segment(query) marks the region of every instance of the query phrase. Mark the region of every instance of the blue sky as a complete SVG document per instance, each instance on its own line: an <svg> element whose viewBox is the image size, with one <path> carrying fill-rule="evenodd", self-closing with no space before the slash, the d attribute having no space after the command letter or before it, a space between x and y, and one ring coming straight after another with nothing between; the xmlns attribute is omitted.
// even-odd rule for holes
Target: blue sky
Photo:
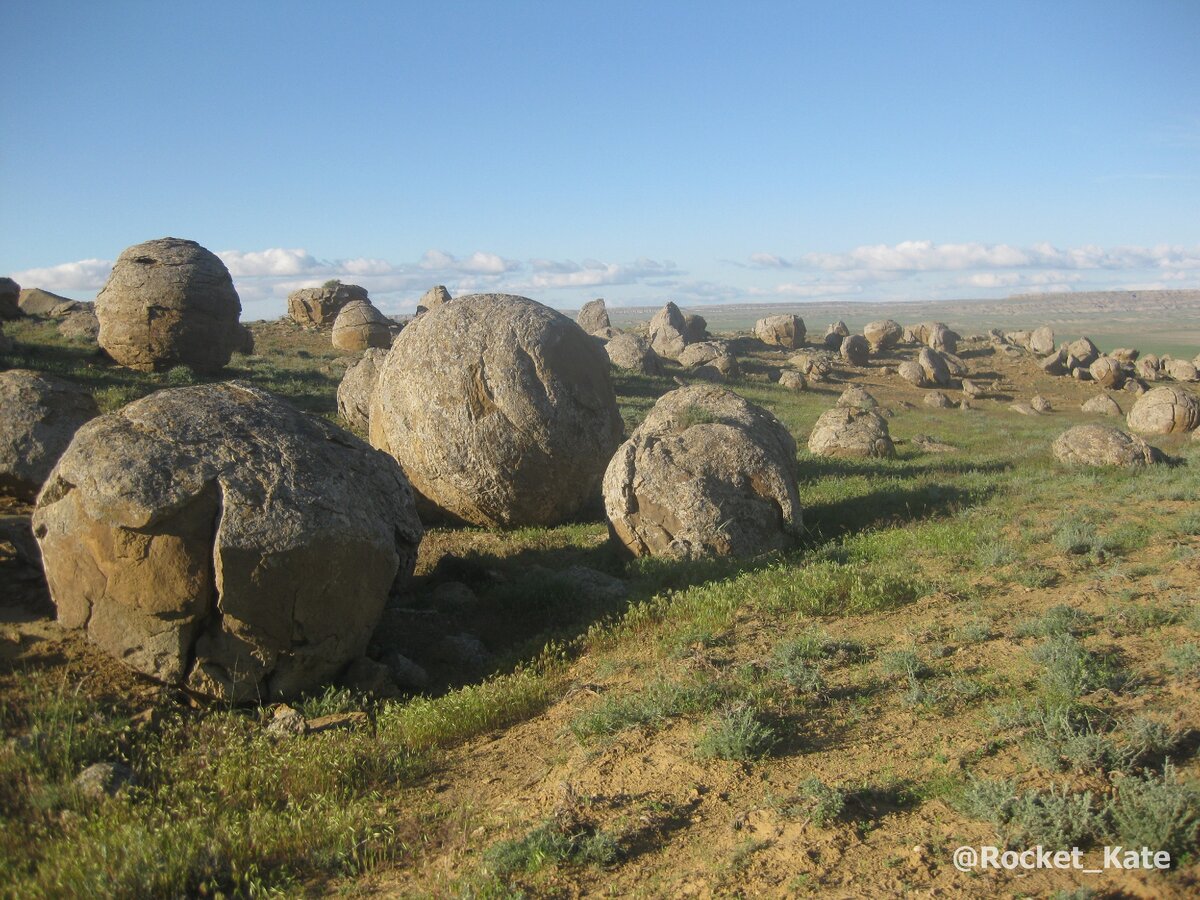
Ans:
<svg viewBox="0 0 1200 900"><path fill-rule="evenodd" d="M7 69L0 94L0 273L82 299L93 296L123 247L165 234L195 239L223 257L236 279L247 319L280 315L288 290L336 277L363 284L387 312L409 310L426 287L443 282L454 292L506 289L566 308L600 295L617 304L992 297L1027 291L1200 285L1200 2L908 3L623 3L619 2L99 3L8 0L0 8Z"/></svg>

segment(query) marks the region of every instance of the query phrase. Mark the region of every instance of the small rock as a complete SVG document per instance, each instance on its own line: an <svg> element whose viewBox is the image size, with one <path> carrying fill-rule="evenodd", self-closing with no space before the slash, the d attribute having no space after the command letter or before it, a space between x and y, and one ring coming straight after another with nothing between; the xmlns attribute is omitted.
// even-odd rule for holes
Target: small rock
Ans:
<svg viewBox="0 0 1200 900"><path fill-rule="evenodd" d="M307 732L307 723L304 716L297 710L286 704L282 704L274 710L272 721L267 725L266 731L270 736L280 737L290 735L301 735Z"/></svg>
<svg viewBox="0 0 1200 900"><path fill-rule="evenodd" d="M99 800L106 796L113 796L126 786L137 786L137 777L133 770L123 763L106 761L93 764L82 771L73 783L76 789L85 797L91 800Z"/></svg>
<svg viewBox="0 0 1200 900"><path fill-rule="evenodd" d="M352 711L317 717L307 722L307 731L311 734L315 734L335 730L352 729L366 726L369 722L369 716L364 711Z"/></svg>
<svg viewBox="0 0 1200 900"><path fill-rule="evenodd" d="M943 392L934 390L925 395L923 401L924 405L935 408L950 408L954 405L950 398Z"/></svg>
<svg viewBox="0 0 1200 900"><path fill-rule="evenodd" d="M1030 401L1029 406L1038 413L1049 413L1053 410L1049 401L1039 394L1034 396Z"/></svg>

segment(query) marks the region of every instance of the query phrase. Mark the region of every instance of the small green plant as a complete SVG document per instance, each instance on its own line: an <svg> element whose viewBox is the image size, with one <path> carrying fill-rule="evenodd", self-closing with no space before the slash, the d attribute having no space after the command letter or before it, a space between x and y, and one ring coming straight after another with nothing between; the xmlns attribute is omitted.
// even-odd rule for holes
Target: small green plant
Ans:
<svg viewBox="0 0 1200 900"><path fill-rule="evenodd" d="M1128 776L1117 781L1115 797L1108 804L1107 813L1112 825L1113 835L1125 846L1165 850L1171 854L1172 862L1177 864L1181 858L1195 853L1197 837L1200 832L1200 793L1195 784L1180 782L1173 765L1166 763L1161 774L1147 773L1140 777Z"/></svg>
<svg viewBox="0 0 1200 900"><path fill-rule="evenodd" d="M745 704L724 709L704 731L697 744L697 755L703 758L715 758L729 760L752 760L768 755L779 739L773 728L761 720L757 710Z"/></svg>
<svg viewBox="0 0 1200 900"><path fill-rule="evenodd" d="M174 387L194 385L198 383L198 378L195 372L189 367L185 365L180 365L172 368L167 372L166 380L169 385Z"/></svg>
<svg viewBox="0 0 1200 900"><path fill-rule="evenodd" d="M1035 563L1021 568L1014 576L1014 580L1024 587L1032 589L1040 589L1052 586L1058 581L1059 576L1056 571L1046 566Z"/></svg>
<svg viewBox="0 0 1200 900"><path fill-rule="evenodd" d="M1172 669L1178 674L1188 676L1200 675L1200 645L1190 642L1169 646L1166 655L1171 664Z"/></svg>
<svg viewBox="0 0 1200 900"><path fill-rule="evenodd" d="M1013 782L978 779L972 779L960 797L958 805L963 814L992 823L1009 846L1027 846L1042 845L1051 849L1065 849L1084 845L1102 831L1103 819L1094 802L1091 792L1073 793L1054 787L1047 791L1018 792Z"/></svg>
<svg viewBox="0 0 1200 900"><path fill-rule="evenodd" d="M722 697L722 689L709 680L672 681L660 678L653 681L639 692L604 699L592 708L575 717L570 726L577 739L583 741L593 736L612 735L628 728L647 725L652 726L677 716L713 709Z"/></svg>
<svg viewBox="0 0 1200 900"><path fill-rule="evenodd" d="M886 654L882 660L882 667L884 674L892 676L902 676L910 680L918 678L925 674L927 669L914 650L898 650Z"/></svg>
<svg viewBox="0 0 1200 900"><path fill-rule="evenodd" d="M957 632L958 639L966 644L976 644L986 642L994 636L992 625L987 619L977 618L964 624Z"/></svg>
<svg viewBox="0 0 1200 900"><path fill-rule="evenodd" d="M819 827L826 827L839 819L844 811L848 794L845 790L829 786L816 777L810 777L799 784L797 794L797 801L791 808L793 814L800 812L806 814L811 821Z"/></svg>
<svg viewBox="0 0 1200 900"><path fill-rule="evenodd" d="M533 873L546 866L566 863L603 866L611 865L619 857L620 849L615 839L607 833L578 823L564 824L550 819L519 838L502 841L489 848L484 855L485 864L496 874L503 877L516 873Z"/></svg>
<svg viewBox="0 0 1200 900"><path fill-rule="evenodd" d="M1094 617L1087 613L1069 605L1060 604L1049 608L1041 617L1021 623L1015 630L1017 637L1048 637L1058 635L1078 635L1084 633L1094 621Z"/></svg>
<svg viewBox="0 0 1200 900"><path fill-rule="evenodd" d="M1120 666L1116 656L1090 653L1077 638L1069 634L1059 634L1048 638L1031 652L1032 658L1045 667L1039 679L1042 697L1049 707L1069 706L1082 696L1102 688L1118 691L1128 686L1130 679Z"/></svg>

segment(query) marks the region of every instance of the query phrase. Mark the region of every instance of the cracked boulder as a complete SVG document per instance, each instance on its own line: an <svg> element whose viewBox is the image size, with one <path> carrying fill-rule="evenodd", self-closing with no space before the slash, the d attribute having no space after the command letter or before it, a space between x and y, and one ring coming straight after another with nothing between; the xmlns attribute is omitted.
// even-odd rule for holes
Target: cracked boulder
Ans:
<svg viewBox="0 0 1200 900"><path fill-rule="evenodd" d="M0 373L0 476L0 493L32 501L78 430L84 423L100 414L92 394L81 385L48 374L18 369Z"/></svg>
<svg viewBox="0 0 1200 900"><path fill-rule="evenodd" d="M412 573L422 532L409 485L395 462L336 426L301 412L262 390L236 382L163 390L82 426L54 469L38 499L32 523L60 624L85 631L92 643L133 669L168 684L185 686L198 694L239 702L288 697L319 686L364 652L391 589L403 589Z"/></svg>
<svg viewBox="0 0 1200 900"><path fill-rule="evenodd" d="M757 321L754 327L755 336L769 346L776 346L788 349L797 349L803 345L806 334L806 325L800 316L789 314L764 317Z"/></svg>
<svg viewBox="0 0 1200 900"><path fill-rule="evenodd" d="M797 484L796 444L789 432L771 413L720 387L695 384L669 393L661 397L629 440L615 453L604 477L604 502L613 535L633 555L693 558L712 556L745 557L792 547L800 534L802 517Z"/></svg>
<svg viewBox="0 0 1200 900"><path fill-rule="evenodd" d="M339 416L352 427L365 432L368 428L371 399L378 379L379 370L387 354L386 350L376 348L366 349L361 358L347 369L339 385L337 392L337 404Z"/></svg>
<svg viewBox="0 0 1200 900"><path fill-rule="evenodd" d="M465 522L486 527L548 526L567 521L597 495L604 469L624 433L604 349L566 316L530 299L499 293L462 296L413 320L397 338L381 368L370 411L370 443L397 458L415 489L422 519Z"/></svg>
<svg viewBox="0 0 1200 900"><path fill-rule="evenodd" d="M819 416L810 435L808 449L815 455L829 457L856 458L890 458L896 454L886 420L873 409L862 409L855 407L835 407Z"/></svg>
<svg viewBox="0 0 1200 900"><path fill-rule="evenodd" d="M166 370L182 364L202 373L223 369L243 341L240 323L240 300L229 273L223 262L214 254L193 241L167 237L131 246L120 254L106 283L95 300L95 312L99 323L98 344L118 364L142 371Z"/></svg>
<svg viewBox="0 0 1200 900"><path fill-rule="evenodd" d="M1127 417L1127 424L1131 431L1145 435L1157 435L1188 432L1200 426L1200 402L1195 395L1184 389L1172 386L1164 386L1155 388L1140 396L1134 404Z"/></svg>
<svg viewBox="0 0 1200 900"><path fill-rule="evenodd" d="M334 321L331 338L333 347L348 352L360 352L371 348L384 349L390 347L392 340L391 321L368 301L356 300L345 305L340 311Z"/></svg>
<svg viewBox="0 0 1200 900"><path fill-rule="evenodd" d="M289 317L299 325L307 327L325 328L332 327L339 312L348 304L354 301L368 301L368 291L359 285L345 284L335 280L321 287L299 289L290 293L287 299Z"/></svg>
<svg viewBox="0 0 1200 900"><path fill-rule="evenodd" d="M1142 466L1162 462L1164 458L1159 450L1148 445L1143 439L1110 426L1087 424L1073 427L1059 436L1052 445L1052 453L1058 461L1069 464L1092 466L1115 466L1119 467Z"/></svg>

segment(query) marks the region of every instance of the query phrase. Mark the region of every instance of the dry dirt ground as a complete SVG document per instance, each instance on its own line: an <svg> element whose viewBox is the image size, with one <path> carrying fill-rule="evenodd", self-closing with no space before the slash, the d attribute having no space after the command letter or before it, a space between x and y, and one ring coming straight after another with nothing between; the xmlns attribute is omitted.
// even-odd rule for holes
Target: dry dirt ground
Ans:
<svg viewBox="0 0 1200 900"><path fill-rule="evenodd" d="M1164 659L1164 648L1195 641L1200 592L1200 536L1156 533L1127 551L1086 561L1031 538L1031 533L1060 514L1035 494L997 504L996 539L1025 549L1012 559L969 566L935 562L924 574L931 589L894 609L825 615L779 610L750 595L715 630L674 628L669 616L646 627L585 639L567 664L552 675L551 703L524 720L448 749L429 775L380 796L380 815L404 836L402 852L366 872L307 878L289 893L352 896L830 896L1066 896L1190 897L1200 895L1200 868L1195 855L1168 873L1132 871L962 873L951 863L954 847L1003 843L994 824L965 815L955 800L968 776L1107 793L1114 782L1091 769L1037 770L1017 733L997 726L994 706L1034 693L1038 667L1029 654L1039 638L1021 629L1055 606L1067 605L1094 617L1081 639L1137 676L1133 687L1089 694L1088 703L1119 720L1144 715L1182 735L1172 754L1183 777L1200 776L1195 753L1200 736L1200 672L1178 673ZM1043 375L1029 356L1011 358L980 341L960 353L991 395L971 411L927 409L922 391L878 370L896 359L839 370L834 384L814 385L798 406L768 381L787 356L742 337L735 344L747 374L732 386L757 400L768 397L803 446L808 426L848 383L860 384L895 414L889 422L904 456L918 433L967 448L955 455L964 472L985 455L991 429L1006 447L1028 434L1048 437L1084 418L1077 411L1096 386ZM579 719L612 698L635 695L662 679L745 680L770 668L773 650L783 638L823 631L832 649L821 662L825 687L812 701L778 707L776 746L762 759L701 758L695 751L705 713L666 715L607 734L577 736ZM161 701L164 693L58 628L41 585L9 580L0 613L0 696L17 707L29 671L58 674L131 713ZM603 527L596 524L573 533L567 549L550 551L536 535L509 537L476 531L433 532L422 548L417 592L436 584L447 560L477 553L495 561L588 558L605 542ZM497 876L487 851L544 823L566 820L614 837L620 850L603 865L547 860ZM885 660L896 651L914 651L928 668L922 684L947 686L941 698L915 703ZM1135 491L1122 494L1121 521L1135 523L1196 511L1196 497L1142 499ZM812 777L843 792L844 810L834 817L814 816L800 788ZM1050 400L1056 412L1028 421L1007 407L1038 392ZM1173 616L1151 627L1125 621L1137 608L1172 605ZM1185 453L1183 441L1155 441L1169 452ZM634 420L652 397L631 400ZM1083 859L1096 864L1101 851L1093 846ZM204 715L173 696L186 715ZM1134 398L1116 393L1126 412ZM0 514L27 512L13 503Z"/></svg>

